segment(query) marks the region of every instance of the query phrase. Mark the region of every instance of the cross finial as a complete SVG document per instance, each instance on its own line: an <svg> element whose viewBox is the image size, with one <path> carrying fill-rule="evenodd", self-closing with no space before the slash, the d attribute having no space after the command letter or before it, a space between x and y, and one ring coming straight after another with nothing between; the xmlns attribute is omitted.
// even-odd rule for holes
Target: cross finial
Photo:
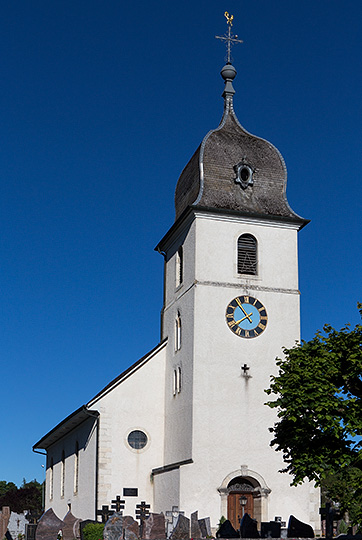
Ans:
<svg viewBox="0 0 362 540"><path fill-rule="evenodd" d="M238 39L238 36L231 33L232 22L234 17L233 15L228 15L230 14L226 11L224 14L227 20L228 30L227 34L223 36L215 36L216 38L221 40L222 41L227 43L227 51L226 60L227 64L231 64L231 46L234 44L239 43L243 43L243 41Z"/></svg>

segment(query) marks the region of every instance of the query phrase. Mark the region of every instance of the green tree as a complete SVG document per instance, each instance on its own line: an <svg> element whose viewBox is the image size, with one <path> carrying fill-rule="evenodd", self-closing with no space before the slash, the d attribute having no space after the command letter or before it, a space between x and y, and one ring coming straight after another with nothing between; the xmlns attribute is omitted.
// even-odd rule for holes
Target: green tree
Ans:
<svg viewBox="0 0 362 540"><path fill-rule="evenodd" d="M4 506L9 506L12 512L21 512L24 510L29 510L36 513L41 513L42 507L42 485L34 479L34 480L27 483L25 478L21 487L19 488L11 482L7 483L4 481L0 481L0 490L3 486L4 482L9 486L9 489L3 489L0 493L0 509Z"/></svg>
<svg viewBox="0 0 362 540"><path fill-rule="evenodd" d="M324 333L318 332L313 339L284 350L285 360L277 359L279 374L271 378L271 386L265 393L276 398L266 404L270 407L277 409L279 419L270 430L273 434L272 446L282 452L286 467L280 472L288 472L293 476L292 485L300 484L306 478L325 488L328 497L340 503L342 511L348 511L352 522L362 524L362 446L361 442L362 432L362 324L357 325L353 330L348 324L338 332L329 325L324 326ZM362 304L357 305L362 318Z"/></svg>
<svg viewBox="0 0 362 540"><path fill-rule="evenodd" d="M4 495L8 492L12 490L17 489L17 486L12 482L8 482L4 480L3 480L1 481L0 482L0 497Z"/></svg>

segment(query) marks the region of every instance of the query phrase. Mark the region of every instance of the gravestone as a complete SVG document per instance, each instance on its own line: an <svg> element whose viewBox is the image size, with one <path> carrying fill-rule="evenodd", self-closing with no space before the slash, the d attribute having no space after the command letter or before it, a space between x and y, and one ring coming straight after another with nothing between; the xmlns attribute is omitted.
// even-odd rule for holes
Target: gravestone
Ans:
<svg viewBox="0 0 362 540"><path fill-rule="evenodd" d="M191 538L196 539L201 538L202 535L198 520L198 511L196 511L191 514L190 519L191 517Z"/></svg>
<svg viewBox="0 0 362 540"><path fill-rule="evenodd" d="M171 540L189 540L190 538L190 521L188 518L181 514L179 514L178 519L176 525L171 534L170 539Z"/></svg>
<svg viewBox="0 0 362 540"><path fill-rule="evenodd" d="M205 518L202 518L198 520L199 525L201 533L201 537L204 538L210 537L212 535L210 519L209 517Z"/></svg>
<svg viewBox="0 0 362 540"><path fill-rule="evenodd" d="M243 538L259 538L260 536L257 527L257 522L255 519L251 518L249 514L245 513L241 520L240 525L240 537Z"/></svg>
<svg viewBox="0 0 362 540"><path fill-rule="evenodd" d="M3 508L2 506L2 510L0 513L0 538L3 539L7 531L11 513L10 511L10 507L6 506L4 506Z"/></svg>
<svg viewBox="0 0 362 540"><path fill-rule="evenodd" d="M80 537L80 531L79 524L81 520L76 518L69 510L63 521L62 531L63 535L63 540L73 540Z"/></svg>
<svg viewBox="0 0 362 540"><path fill-rule="evenodd" d="M231 538L240 538L240 536L238 532L234 529L230 521L229 520L225 520L220 526L216 534L217 539L218 538L226 538L230 539Z"/></svg>
<svg viewBox="0 0 362 540"><path fill-rule="evenodd" d="M294 537L303 538L314 538L314 531L312 527L308 524L306 524L300 521L292 515L291 515L289 519L288 526L287 537L290 538Z"/></svg>
<svg viewBox="0 0 362 540"><path fill-rule="evenodd" d="M133 517L129 516L124 516L123 521L124 540L137 540L140 538L139 533L139 526L138 522L133 519Z"/></svg>
<svg viewBox="0 0 362 540"><path fill-rule="evenodd" d="M121 513L115 512L108 520L105 525L103 533L104 540L123 540L123 516Z"/></svg>
<svg viewBox="0 0 362 540"><path fill-rule="evenodd" d="M170 511L166 511L166 534L168 539L169 539L175 527L176 527L179 515L184 515L184 512L179 510L177 506L172 506L172 510Z"/></svg>
<svg viewBox="0 0 362 540"><path fill-rule="evenodd" d="M56 539L59 532L63 526L63 521L59 519L51 508L43 514L38 523L35 535L35 540L45 540Z"/></svg>
<svg viewBox="0 0 362 540"><path fill-rule="evenodd" d="M149 517L144 520L143 533L142 538L146 540L157 540L157 539L161 540L166 538L165 525L165 519L164 514L150 513Z"/></svg>
<svg viewBox="0 0 362 540"><path fill-rule="evenodd" d="M262 522L261 525L261 538L280 538L281 536L281 522L279 521L272 521L268 522Z"/></svg>
<svg viewBox="0 0 362 540"><path fill-rule="evenodd" d="M84 540L83 531L87 524L88 525L90 523L95 524L100 522L97 521L88 519L86 520L81 521L79 525L80 535L81 540Z"/></svg>

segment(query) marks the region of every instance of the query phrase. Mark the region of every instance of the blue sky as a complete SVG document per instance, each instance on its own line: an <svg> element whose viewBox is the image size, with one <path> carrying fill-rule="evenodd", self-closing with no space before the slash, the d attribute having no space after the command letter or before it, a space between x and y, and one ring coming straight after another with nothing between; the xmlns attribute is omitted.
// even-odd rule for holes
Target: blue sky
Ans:
<svg viewBox="0 0 362 540"><path fill-rule="evenodd" d="M239 119L248 131L271 141L283 153L288 169L288 199L295 212L312 221L299 236L302 337L309 340L326 321L339 328L347 322L358 323L357 301L361 299L361 245L360 222L362 163L361 157L362 81L362 2L329 0L293 2L289 0L148 2L125 2L90 0L2 2L0 22L0 72L2 80L0 99L0 252L1 322L0 327L1 385L4 406L1 421L0 478L20 484L23 478L42 480L43 457L33 454L30 447L60 420L87 401L107 383L154 346L159 340L163 261L153 248L174 221L173 196L178 176L205 134L218 125L222 112L224 45L213 37L226 32L224 10L234 15L234 32L245 42L233 49L234 64L237 69L235 107ZM138 325L138 313L147 314Z"/></svg>

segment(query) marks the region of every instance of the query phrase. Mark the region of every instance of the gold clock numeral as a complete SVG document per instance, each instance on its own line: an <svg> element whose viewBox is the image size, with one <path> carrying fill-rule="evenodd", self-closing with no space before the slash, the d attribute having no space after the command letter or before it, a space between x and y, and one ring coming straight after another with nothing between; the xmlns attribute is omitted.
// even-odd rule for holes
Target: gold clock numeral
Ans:
<svg viewBox="0 0 362 540"><path fill-rule="evenodd" d="M266 328L266 325L265 325L261 323L260 322L258 326L263 330Z"/></svg>
<svg viewBox="0 0 362 540"><path fill-rule="evenodd" d="M241 334L241 329L239 326L235 332L238 336L239 335Z"/></svg>
<svg viewBox="0 0 362 540"><path fill-rule="evenodd" d="M230 318L233 319L234 317L234 315L232 314L227 314L226 317L230 319Z"/></svg>
<svg viewBox="0 0 362 540"><path fill-rule="evenodd" d="M249 337L249 331L247 330L245 330L245 337Z"/></svg>
<svg viewBox="0 0 362 540"><path fill-rule="evenodd" d="M244 296L244 303L249 303L249 297L248 296Z"/></svg>
<svg viewBox="0 0 362 540"><path fill-rule="evenodd" d="M230 328L233 326L235 326L235 321L233 320L231 321L230 321L227 323Z"/></svg>

